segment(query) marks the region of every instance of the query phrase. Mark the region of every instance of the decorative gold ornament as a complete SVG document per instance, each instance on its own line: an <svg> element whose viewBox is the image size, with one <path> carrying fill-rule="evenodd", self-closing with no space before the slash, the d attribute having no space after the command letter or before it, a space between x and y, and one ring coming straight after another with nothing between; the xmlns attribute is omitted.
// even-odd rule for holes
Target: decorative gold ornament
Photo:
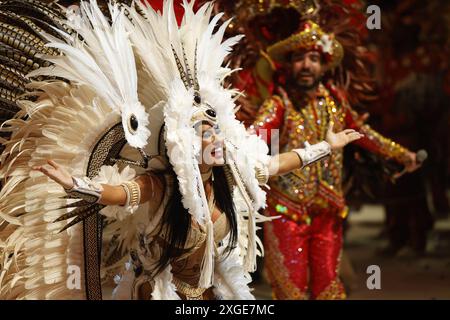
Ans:
<svg viewBox="0 0 450 320"><path fill-rule="evenodd" d="M318 24L310 20L304 23L300 31L292 35L287 38L276 43L268 48L267 52L270 57L276 60L284 61L287 53L299 50L316 50L322 53L326 59L326 69L331 69L339 65L342 60L344 53L342 45L334 38L334 35L325 33Z"/></svg>
<svg viewBox="0 0 450 320"><path fill-rule="evenodd" d="M203 300L203 293L207 290L206 288L196 287L189 285L189 284L174 277L173 282L178 291L186 297L186 300Z"/></svg>
<svg viewBox="0 0 450 320"><path fill-rule="evenodd" d="M320 8L316 0L239 0L237 6L239 8L245 8L246 11L250 12L250 16L254 16L258 15L267 14L271 12L275 8L292 8L296 10L300 13L302 17L307 17L307 18L316 14Z"/></svg>

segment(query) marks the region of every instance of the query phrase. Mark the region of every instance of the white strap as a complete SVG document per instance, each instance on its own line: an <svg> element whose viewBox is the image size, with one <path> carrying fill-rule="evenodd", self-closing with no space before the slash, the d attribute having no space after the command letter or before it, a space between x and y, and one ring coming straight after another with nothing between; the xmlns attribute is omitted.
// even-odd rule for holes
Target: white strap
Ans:
<svg viewBox="0 0 450 320"><path fill-rule="evenodd" d="M322 142L312 145L305 141L305 148L293 149L299 156L302 162L302 168L313 163L318 161L326 156L330 155L331 151L331 147L326 141L322 141Z"/></svg>
<svg viewBox="0 0 450 320"><path fill-rule="evenodd" d="M95 203L99 201L101 197L101 193L103 189L100 183L91 182L93 181L87 177L78 178L76 177L72 177L73 183L73 187L70 189L65 189L66 193L70 196L74 198L79 198L84 200L90 203Z"/></svg>

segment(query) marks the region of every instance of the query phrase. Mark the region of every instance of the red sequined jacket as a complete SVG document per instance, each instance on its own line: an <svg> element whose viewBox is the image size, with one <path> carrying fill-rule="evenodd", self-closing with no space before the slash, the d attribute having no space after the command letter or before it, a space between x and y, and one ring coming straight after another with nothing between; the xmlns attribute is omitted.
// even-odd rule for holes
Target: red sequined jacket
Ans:
<svg viewBox="0 0 450 320"><path fill-rule="evenodd" d="M352 128L364 134L364 138L354 142L360 146L386 158L393 159L403 164L407 162L409 150L384 137L365 124L360 123L358 114L351 109L346 99L335 87L320 85L315 99L306 102L296 108L286 94L275 95L267 99L262 106L252 127L271 145L272 153L286 152L296 148L303 148L306 142L313 144L325 140L326 133L329 121L334 121L334 132L338 132L347 128ZM336 210L344 217L347 212L342 190L343 150L333 151L331 156L303 169L299 169L287 175L274 177L269 180L272 197L269 197L269 206L280 206L279 212L288 211L279 201L280 196L294 206L295 212L294 219L299 220L308 216L307 212L314 208L328 208ZM278 145L280 150L275 150Z"/></svg>

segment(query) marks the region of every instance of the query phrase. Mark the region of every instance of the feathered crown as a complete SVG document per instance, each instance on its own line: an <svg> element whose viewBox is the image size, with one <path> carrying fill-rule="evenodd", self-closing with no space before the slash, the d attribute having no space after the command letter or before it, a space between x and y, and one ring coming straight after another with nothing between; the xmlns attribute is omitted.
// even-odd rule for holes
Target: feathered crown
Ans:
<svg viewBox="0 0 450 320"><path fill-rule="evenodd" d="M60 49L63 55L48 58L55 66L40 69L31 75L52 74L89 87L120 116L128 143L132 146L142 148L151 156L160 156L160 132L165 132L164 139L168 158L178 179L183 205L200 225L204 226L207 233L207 243L200 281L200 286L207 287L211 285L213 278L214 245L211 215L198 165L201 143L194 126L203 121L219 126L224 134L230 173L234 182L230 187L234 192L234 184L239 187L239 197L243 197L247 206L248 240L245 247L241 246L246 269L252 272L256 267L257 243L255 222L266 220L255 211L265 205L265 193L259 186L255 174L255 159L267 159L267 147L261 139L249 135L243 125L235 119L235 90L223 88L223 80L233 71L222 65L225 58L242 36L237 36L223 41L224 32L230 21L224 23L214 32L222 14L215 15L211 20L213 6L210 2L194 12L194 2L183 1L185 12L179 27L173 8L173 0L165 0L162 12L157 12L150 6L138 0L132 6L109 4L112 23L108 22L94 0L90 2L81 2L81 15L72 15L67 23L81 35L84 40L64 34L66 42L50 37L50 46Z"/></svg>
<svg viewBox="0 0 450 320"><path fill-rule="evenodd" d="M259 186L255 172L255 161L264 160L268 152L266 144L258 137L247 133L245 127L235 119L235 90L224 88L223 80L232 70L222 66L224 59L241 36L222 41L227 22L216 29L220 14L211 19L212 5L207 4L194 13L193 2L184 1L185 14L180 26L175 18L172 0L165 0L162 14L138 1L132 6L120 6L115 2L109 2L110 21L100 10L95 0L81 2L79 13L69 13L67 18L61 21L77 32L70 35L58 28L59 38L46 34L50 46L59 49L61 55L41 58L53 63L52 67L39 69L29 75L48 75L69 80L70 84L59 80L32 84L37 88L44 88L44 99L24 104L34 112L26 121L14 121L16 129L13 141L5 152L14 155L0 174L12 177L5 186L0 205L17 227L11 235L7 234L8 240L2 257L10 260L10 249L20 253L20 259L8 261L8 265L20 265L20 272L4 277L10 280L11 287L3 286L1 291L10 291L16 285L28 287L30 281L37 284L30 289L32 297L40 296L53 297L61 290L67 292L63 275L65 266L79 260L72 258L75 250L80 257L80 243L89 243L85 262L87 275L86 295L97 297L100 278L97 273L99 240L98 227L102 226L102 221L93 215L104 209L99 204L87 205L83 201L69 202L61 187L48 179L33 176L23 163L39 163L50 154L58 159L63 160L74 176L83 175L112 184L118 184L117 170L109 166L125 146L124 135L129 145L156 152L148 154L157 155L161 128L165 129L165 144L168 156L178 180L183 204L192 216L207 231L206 248L199 285L206 288L212 284L215 251L211 217L198 165L199 139L192 124L209 117L213 118L225 136L228 167L227 183L232 190L238 218L238 239L246 271L255 270L258 250L255 223L268 218L258 215L257 210L265 204L265 193ZM36 257L42 257L50 251L43 250L43 243L51 243L52 268L50 277L28 275L31 262L24 258L23 243L35 238L37 233L43 240L29 247L42 253ZM55 230L62 221L58 218L54 225L48 220L62 211L64 219L75 217L76 221L84 220L85 227L42 238L42 234ZM28 191L43 197L36 205L29 206ZM55 254L55 238L60 248L76 248L64 254ZM138 232L137 226L131 230L129 224L117 222L131 234ZM141 222L140 218L148 219L148 212L143 205L145 215L139 216L135 222ZM129 180L130 172L124 173L123 179ZM17 148L18 141L25 149Z"/></svg>
<svg viewBox="0 0 450 320"><path fill-rule="evenodd" d="M200 225L204 226L207 234L205 255L202 264L200 286L207 287L212 283L214 254L213 226L197 160L201 151L201 142L195 131L194 125L200 121L207 121L212 124L219 126L224 136L227 166L233 182L229 186L234 194L244 199L247 207L240 215L245 211L248 215L246 219L247 227L240 239L244 236L246 245L241 247L245 266L248 271L254 271L256 267L256 257L258 253L255 222L266 220L256 211L265 204L265 192L260 188L255 175L255 164L257 160L267 159L267 147L262 140L255 136L250 136L243 125L235 117L235 99L236 91L223 86L224 80L233 70L223 66L224 59L231 52L231 48L242 38L241 34L223 41L225 31L230 21L217 26L223 14L212 16L213 4L207 3L194 12L194 2L183 1L184 15L180 25L177 24L172 0L165 0L162 12L156 12L151 7L139 1L135 2L139 10L134 7L127 7L130 24L128 24L130 39L139 58L138 64L142 64L147 72L141 78L146 88L140 91L140 101L150 109L150 123L154 122L151 116L151 110L159 108L163 114L163 124L165 131L165 143L169 160L178 179L183 205Z"/></svg>

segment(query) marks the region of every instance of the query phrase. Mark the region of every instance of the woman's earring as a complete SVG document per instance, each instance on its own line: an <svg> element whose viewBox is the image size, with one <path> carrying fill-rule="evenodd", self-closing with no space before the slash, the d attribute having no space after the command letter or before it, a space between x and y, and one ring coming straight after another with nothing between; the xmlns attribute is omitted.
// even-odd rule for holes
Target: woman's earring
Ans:
<svg viewBox="0 0 450 320"><path fill-rule="evenodd" d="M212 177L212 181L214 181L214 175L213 171L211 175Z"/></svg>

